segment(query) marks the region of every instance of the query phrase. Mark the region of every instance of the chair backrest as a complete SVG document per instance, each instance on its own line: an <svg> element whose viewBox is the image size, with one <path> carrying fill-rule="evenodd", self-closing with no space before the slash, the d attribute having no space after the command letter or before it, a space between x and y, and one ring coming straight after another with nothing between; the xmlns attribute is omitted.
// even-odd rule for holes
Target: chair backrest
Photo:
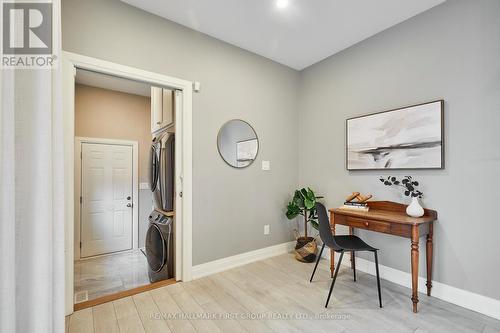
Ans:
<svg viewBox="0 0 500 333"><path fill-rule="evenodd" d="M322 203L316 202L316 209L318 216L319 227L319 231L320 237L324 244L333 249L339 251L343 249L336 243L333 235L331 229L328 217L326 208Z"/></svg>

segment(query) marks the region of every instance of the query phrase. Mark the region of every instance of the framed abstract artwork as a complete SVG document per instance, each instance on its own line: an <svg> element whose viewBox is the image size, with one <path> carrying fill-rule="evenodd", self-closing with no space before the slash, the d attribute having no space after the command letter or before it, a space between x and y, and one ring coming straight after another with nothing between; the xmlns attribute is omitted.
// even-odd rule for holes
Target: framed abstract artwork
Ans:
<svg viewBox="0 0 500 333"><path fill-rule="evenodd" d="M430 102L396 109L348 119L346 123L346 166L348 170L422 169L444 169L444 100Z"/></svg>

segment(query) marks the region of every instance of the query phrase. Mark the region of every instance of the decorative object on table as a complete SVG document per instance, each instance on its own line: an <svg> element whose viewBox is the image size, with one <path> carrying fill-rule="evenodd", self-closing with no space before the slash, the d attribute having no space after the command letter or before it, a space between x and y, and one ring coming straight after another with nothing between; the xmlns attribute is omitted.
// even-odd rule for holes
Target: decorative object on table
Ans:
<svg viewBox="0 0 500 333"><path fill-rule="evenodd" d="M444 100L437 101L381 112L359 117L351 118L346 121L346 166L348 170L412 169L444 169L444 151L443 140L444 128L443 124L444 114Z"/></svg>
<svg viewBox="0 0 500 333"><path fill-rule="evenodd" d="M369 208L367 204L355 204L351 203L347 202L349 203L345 203L339 208L344 209L360 211L369 211Z"/></svg>
<svg viewBox="0 0 500 333"><path fill-rule="evenodd" d="M360 196L360 192L354 192L346 198L345 202L350 202L355 199L356 199L359 194Z"/></svg>
<svg viewBox="0 0 500 333"><path fill-rule="evenodd" d="M396 179L398 178L391 176L386 177L388 178L381 177L380 180L384 185L391 186L396 186L400 187L404 189L404 195L412 198L411 204L407 206L406 212L409 216L416 217L420 217L424 215L424 210L421 206L418 199L422 198L423 194L417 187L419 186L419 182L414 180L411 176L406 176L401 180Z"/></svg>
<svg viewBox="0 0 500 333"><path fill-rule="evenodd" d="M304 262L312 262L316 259L317 249L317 244L314 237L308 237L308 224L310 223L313 228L317 230L318 228L318 223L316 211L316 199L322 198L315 195L314 191L309 188L304 188L295 191L293 198L287 205L286 217L291 221L300 215L304 217L304 238L296 230L296 239L297 243L295 249L295 256L297 260Z"/></svg>
<svg viewBox="0 0 500 333"><path fill-rule="evenodd" d="M363 211L369 211L369 207L368 206L367 201L372 198L371 194L367 195L363 195L358 192L353 192L352 194L347 197L344 203L340 208L343 209L349 209Z"/></svg>
<svg viewBox="0 0 500 333"><path fill-rule="evenodd" d="M365 195L360 194L360 192L354 192L346 198L345 202L352 203L364 203L368 201L368 200L372 198L372 196L371 194Z"/></svg>
<svg viewBox="0 0 500 333"><path fill-rule="evenodd" d="M234 119L225 123L220 129L217 138L217 146L221 157L227 164L235 168L244 168L250 166L256 158L259 148L259 141L256 133L252 126L243 120L238 119Z"/></svg>

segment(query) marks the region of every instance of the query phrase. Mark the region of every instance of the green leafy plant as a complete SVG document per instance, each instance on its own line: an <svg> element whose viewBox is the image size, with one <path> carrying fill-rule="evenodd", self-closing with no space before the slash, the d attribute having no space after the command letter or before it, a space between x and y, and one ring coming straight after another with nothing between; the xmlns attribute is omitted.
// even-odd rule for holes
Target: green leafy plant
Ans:
<svg viewBox="0 0 500 333"><path fill-rule="evenodd" d="M293 198L287 205L286 217L291 220L295 218L300 215L304 217L304 223L305 237L307 237L307 224L310 223L313 228L318 229L318 222L316 208L316 199L324 198L315 195L314 191L309 188L303 188L295 191Z"/></svg>

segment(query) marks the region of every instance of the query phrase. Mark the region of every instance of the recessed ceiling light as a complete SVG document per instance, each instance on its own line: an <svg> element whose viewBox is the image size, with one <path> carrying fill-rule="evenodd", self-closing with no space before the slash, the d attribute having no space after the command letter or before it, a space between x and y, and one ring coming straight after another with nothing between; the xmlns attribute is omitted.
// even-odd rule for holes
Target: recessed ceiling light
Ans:
<svg viewBox="0 0 500 333"><path fill-rule="evenodd" d="M277 0L276 3L277 8L282 9L286 8L288 6L289 2L288 0Z"/></svg>

